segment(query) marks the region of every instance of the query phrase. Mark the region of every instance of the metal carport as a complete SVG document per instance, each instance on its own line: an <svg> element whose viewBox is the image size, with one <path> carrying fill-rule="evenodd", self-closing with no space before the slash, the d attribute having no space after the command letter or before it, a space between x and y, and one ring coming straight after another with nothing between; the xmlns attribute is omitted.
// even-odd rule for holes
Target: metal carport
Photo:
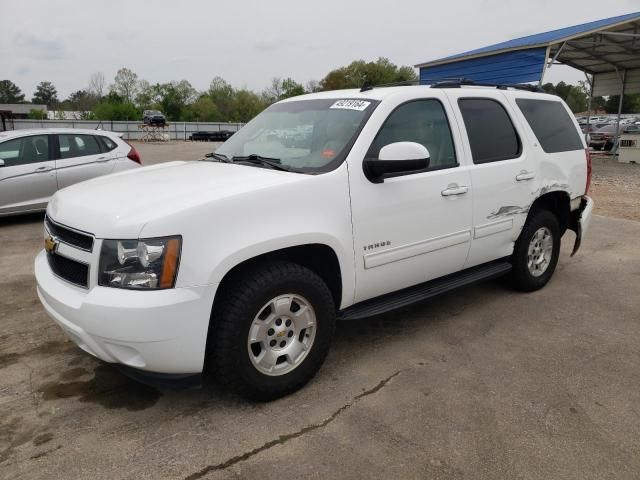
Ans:
<svg viewBox="0 0 640 480"><path fill-rule="evenodd" d="M618 125L625 94L640 93L640 12L624 15L528 36L417 65L420 71L420 84L428 84L447 79L468 79L478 83L508 84L538 82L542 83L546 70L557 64L567 65L587 73L591 88L591 97L600 96L621 95L618 116Z"/></svg>

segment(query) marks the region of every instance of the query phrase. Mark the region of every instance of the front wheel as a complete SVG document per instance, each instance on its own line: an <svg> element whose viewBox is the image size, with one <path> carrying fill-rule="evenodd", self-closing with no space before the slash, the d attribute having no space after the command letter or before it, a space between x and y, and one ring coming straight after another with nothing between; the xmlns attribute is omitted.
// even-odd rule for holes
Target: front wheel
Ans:
<svg viewBox="0 0 640 480"><path fill-rule="evenodd" d="M313 377L321 366L327 354L335 326L335 309L331 293L320 277L312 271L297 264L286 262L277 262L247 271L233 279L225 287L215 305L209 333L209 360L214 374L220 383L249 398L263 401L278 398L299 389Z"/></svg>
<svg viewBox="0 0 640 480"><path fill-rule="evenodd" d="M534 213L528 218L522 231L515 245L512 257L512 267L511 278L515 287L522 291L535 291L545 286L554 273L558 260L561 242L560 237L560 229L558 221L554 214L546 210L541 210Z"/></svg>

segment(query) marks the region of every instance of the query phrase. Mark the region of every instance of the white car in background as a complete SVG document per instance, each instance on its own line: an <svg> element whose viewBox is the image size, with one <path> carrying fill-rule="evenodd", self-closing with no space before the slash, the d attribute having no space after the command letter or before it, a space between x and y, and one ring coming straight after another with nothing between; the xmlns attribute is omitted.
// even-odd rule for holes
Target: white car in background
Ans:
<svg viewBox="0 0 640 480"><path fill-rule="evenodd" d="M32 129L0 132L0 216L12 215L40 211L44 211L51 196L58 190L88 179L134 168L141 167L141 159L136 149L120 138L120 134L106 131L60 128L58 129Z"/></svg>

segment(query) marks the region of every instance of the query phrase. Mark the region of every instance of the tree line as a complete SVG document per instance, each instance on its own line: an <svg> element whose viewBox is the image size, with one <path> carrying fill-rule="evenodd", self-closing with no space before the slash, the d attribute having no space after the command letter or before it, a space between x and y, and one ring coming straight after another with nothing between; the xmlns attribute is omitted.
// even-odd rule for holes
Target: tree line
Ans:
<svg viewBox="0 0 640 480"><path fill-rule="evenodd" d="M85 87L72 93L64 100L59 99L56 87L49 81L39 82L30 103L46 105L51 111L79 111L79 119L114 120L141 120L143 110L161 110L169 121L246 122L273 103L283 99L307 93L329 90L361 87L366 84L371 86L400 82L417 82L415 70L408 66L397 66L388 59L382 57L375 61L356 60L345 66L332 70L319 81L311 81L303 85L290 78L273 78L269 86L258 93L245 88L236 88L220 77L213 78L207 90L199 91L186 80L152 84L127 67L119 69L109 86L102 72L92 74ZM562 97L574 113L586 111L588 107L589 87L586 81L573 86L560 81L557 85L547 83L542 86L543 90ZM0 85L0 103L27 103L26 96L16 84L9 80L1 80ZM608 113L617 113L619 96L593 98L592 110L604 110ZM623 113L640 113L640 95L627 95L624 100ZM29 115L33 118L40 118L44 113L34 109Z"/></svg>
<svg viewBox="0 0 640 480"><path fill-rule="evenodd" d="M547 83L542 85L542 89L548 93L556 95L562 98L574 113L586 112L589 107L589 100L590 88L589 84L585 81L578 82L578 85L571 85L561 81L557 84ZM592 99L591 112L604 111L608 114L618 114L620 97L619 95L613 95L608 97L595 97ZM640 94L628 94L624 96L622 114L631 114L640 112Z"/></svg>
<svg viewBox="0 0 640 480"><path fill-rule="evenodd" d="M169 121L246 122L270 105L280 100L302 94L334 89L359 88L365 84L374 85L418 80L414 69L407 66L397 66L388 59L382 57L375 61L356 60L345 66L332 70L319 81L311 81L303 85L290 78L273 78L268 87L259 92L243 88L236 88L221 77L214 77L206 91L198 91L186 80L152 84L128 68L121 68L108 86L103 73L97 72L90 77L87 86L70 94L68 98L60 100L55 86L49 81L39 82L30 103L47 105L50 110L78 111L81 119L112 120L141 120L143 110L160 110ZM27 103L24 93L11 80L1 80L0 85L0 103ZM39 118L43 113L34 109L29 116Z"/></svg>

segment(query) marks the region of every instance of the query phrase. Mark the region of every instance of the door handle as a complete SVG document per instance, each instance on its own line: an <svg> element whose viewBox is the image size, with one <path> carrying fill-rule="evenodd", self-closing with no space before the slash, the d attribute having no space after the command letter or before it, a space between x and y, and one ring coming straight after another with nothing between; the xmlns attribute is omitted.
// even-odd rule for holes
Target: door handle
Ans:
<svg viewBox="0 0 640 480"><path fill-rule="evenodd" d="M535 174L534 172L522 171L515 177L516 181L525 181L529 180L534 179L536 175Z"/></svg>
<svg viewBox="0 0 640 480"><path fill-rule="evenodd" d="M47 172L52 170L53 168L49 166L43 166L36 168L34 171L34 173L42 173Z"/></svg>
<svg viewBox="0 0 640 480"><path fill-rule="evenodd" d="M442 196L454 196L466 194L469 190L467 186L464 185L450 184L446 189L441 192Z"/></svg>
<svg viewBox="0 0 640 480"><path fill-rule="evenodd" d="M111 159L108 157L100 157L95 161L98 163L103 163L108 161Z"/></svg>

